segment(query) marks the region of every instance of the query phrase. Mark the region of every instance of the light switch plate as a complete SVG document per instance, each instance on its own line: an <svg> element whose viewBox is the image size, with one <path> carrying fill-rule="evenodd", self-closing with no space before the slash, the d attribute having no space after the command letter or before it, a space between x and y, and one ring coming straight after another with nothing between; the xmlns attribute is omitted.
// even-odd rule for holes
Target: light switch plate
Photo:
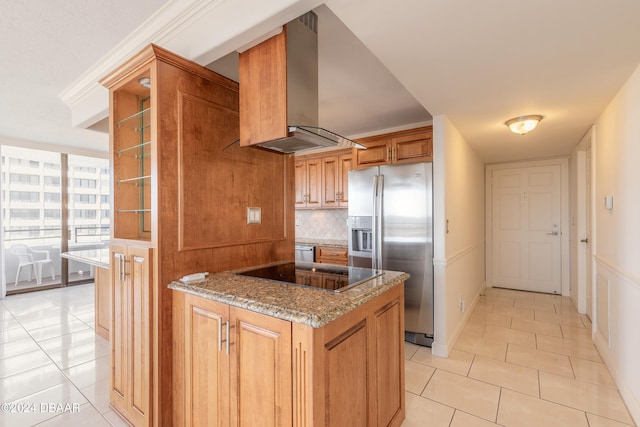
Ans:
<svg viewBox="0 0 640 427"><path fill-rule="evenodd" d="M247 210L247 224L261 224L261 208L259 207L248 207Z"/></svg>

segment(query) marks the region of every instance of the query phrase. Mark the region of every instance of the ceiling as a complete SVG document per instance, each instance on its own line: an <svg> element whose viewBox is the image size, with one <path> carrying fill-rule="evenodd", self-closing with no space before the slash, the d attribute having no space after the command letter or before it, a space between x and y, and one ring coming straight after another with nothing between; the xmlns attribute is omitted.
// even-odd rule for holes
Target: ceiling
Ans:
<svg viewBox="0 0 640 427"><path fill-rule="evenodd" d="M585 134L640 62L640 24L640 3L635 0L616 0L614 8L606 1L562 0L542 0L534 4L499 0L409 0L401 2L382 0L330 0L316 10L319 16L320 82L320 125L351 137L423 123L433 115L445 115L487 163L566 155ZM3 12L0 16L2 66L0 70L0 141L25 140L106 152L108 140L103 132L72 128L69 110L60 99L60 93L108 53L131 32L144 30L143 22L162 6L164 0L102 2L98 0L75 1L74 8L59 10L50 2L0 0ZM511 134L503 124L508 118L528 114L542 114L544 118L537 130L525 136ZM215 0L217 13L244 13L249 3L268 8L264 2ZM290 18L275 3L308 4L305 0L275 0L269 13L280 25ZM179 53L195 59L207 56L192 54ZM237 33L250 29L238 24Z"/></svg>

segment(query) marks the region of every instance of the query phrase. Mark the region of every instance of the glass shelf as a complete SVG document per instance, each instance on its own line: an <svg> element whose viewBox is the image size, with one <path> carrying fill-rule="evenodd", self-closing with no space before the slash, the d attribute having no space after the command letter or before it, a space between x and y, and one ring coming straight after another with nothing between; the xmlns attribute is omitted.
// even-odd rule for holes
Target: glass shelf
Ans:
<svg viewBox="0 0 640 427"><path fill-rule="evenodd" d="M149 175L145 176L135 177L124 179L118 180L118 184L129 183L139 184L142 180L142 185L144 185L144 181L145 179L149 179L152 177Z"/></svg>
<svg viewBox="0 0 640 427"><path fill-rule="evenodd" d="M143 131L150 127L150 112L151 108L149 107L127 117L121 120L116 123L117 127L119 128L123 127L135 130L137 132Z"/></svg>
<svg viewBox="0 0 640 427"><path fill-rule="evenodd" d="M119 150L116 151L116 154L119 156L132 150L134 150L139 149L143 151L143 154L134 156L136 158L142 158L146 157L150 155L149 153L144 153L144 148L150 145L152 141L147 141L142 143L138 144Z"/></svg>

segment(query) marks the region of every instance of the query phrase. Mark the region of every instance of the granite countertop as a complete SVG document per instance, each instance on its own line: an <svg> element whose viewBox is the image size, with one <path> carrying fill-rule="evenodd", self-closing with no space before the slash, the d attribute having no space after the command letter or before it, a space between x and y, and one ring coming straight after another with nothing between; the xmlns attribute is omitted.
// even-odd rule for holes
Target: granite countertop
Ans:
<svg viewBox="0 0 640 427"><path fill-rule="evenodd" d="M110 257L109 248L102 248L98 249L90 249L71 251L62 253L61 256L68 259L77 261L81 262L98 267L103 268L109 269L109 265Z"/></svg>
<svg viewBox="0 0 640 427"><path fill-rule="evenodd" d="M296 238L296 243L303 244L312 244L316 246L334 247L341 248L347 248L349 243L345 240L323 239Z"/></svg>
<svg viewBox="0 0 640 427"><path fill-rule="evenodd" d="M407 273L385 270L383 275L365 282L341 293L336 293L321 289L238 275L231 271L212 274L202 281L194 283L170 282L169 288L282 319L318 328L323 326L351 311L389 289L402 283L410 277ZM235 271L236 272L261 267L257 266Z"/></svg>

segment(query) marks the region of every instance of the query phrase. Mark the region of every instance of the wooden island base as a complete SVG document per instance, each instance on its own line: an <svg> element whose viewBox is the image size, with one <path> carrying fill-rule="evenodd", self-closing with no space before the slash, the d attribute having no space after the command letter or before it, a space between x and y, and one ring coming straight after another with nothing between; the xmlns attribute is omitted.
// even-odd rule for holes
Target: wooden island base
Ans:
<svg viewBox="0 0 640 427"><path fill-rule="evenodd" d="M347 426L400 426L405 416L404 383L404 285L393 287L335 320L318 328L277 318L179 291L173 290L176 350L174 373L183 373L184 383L176 382L174 409L185 408L174 412L174 425Z"/></svg>

